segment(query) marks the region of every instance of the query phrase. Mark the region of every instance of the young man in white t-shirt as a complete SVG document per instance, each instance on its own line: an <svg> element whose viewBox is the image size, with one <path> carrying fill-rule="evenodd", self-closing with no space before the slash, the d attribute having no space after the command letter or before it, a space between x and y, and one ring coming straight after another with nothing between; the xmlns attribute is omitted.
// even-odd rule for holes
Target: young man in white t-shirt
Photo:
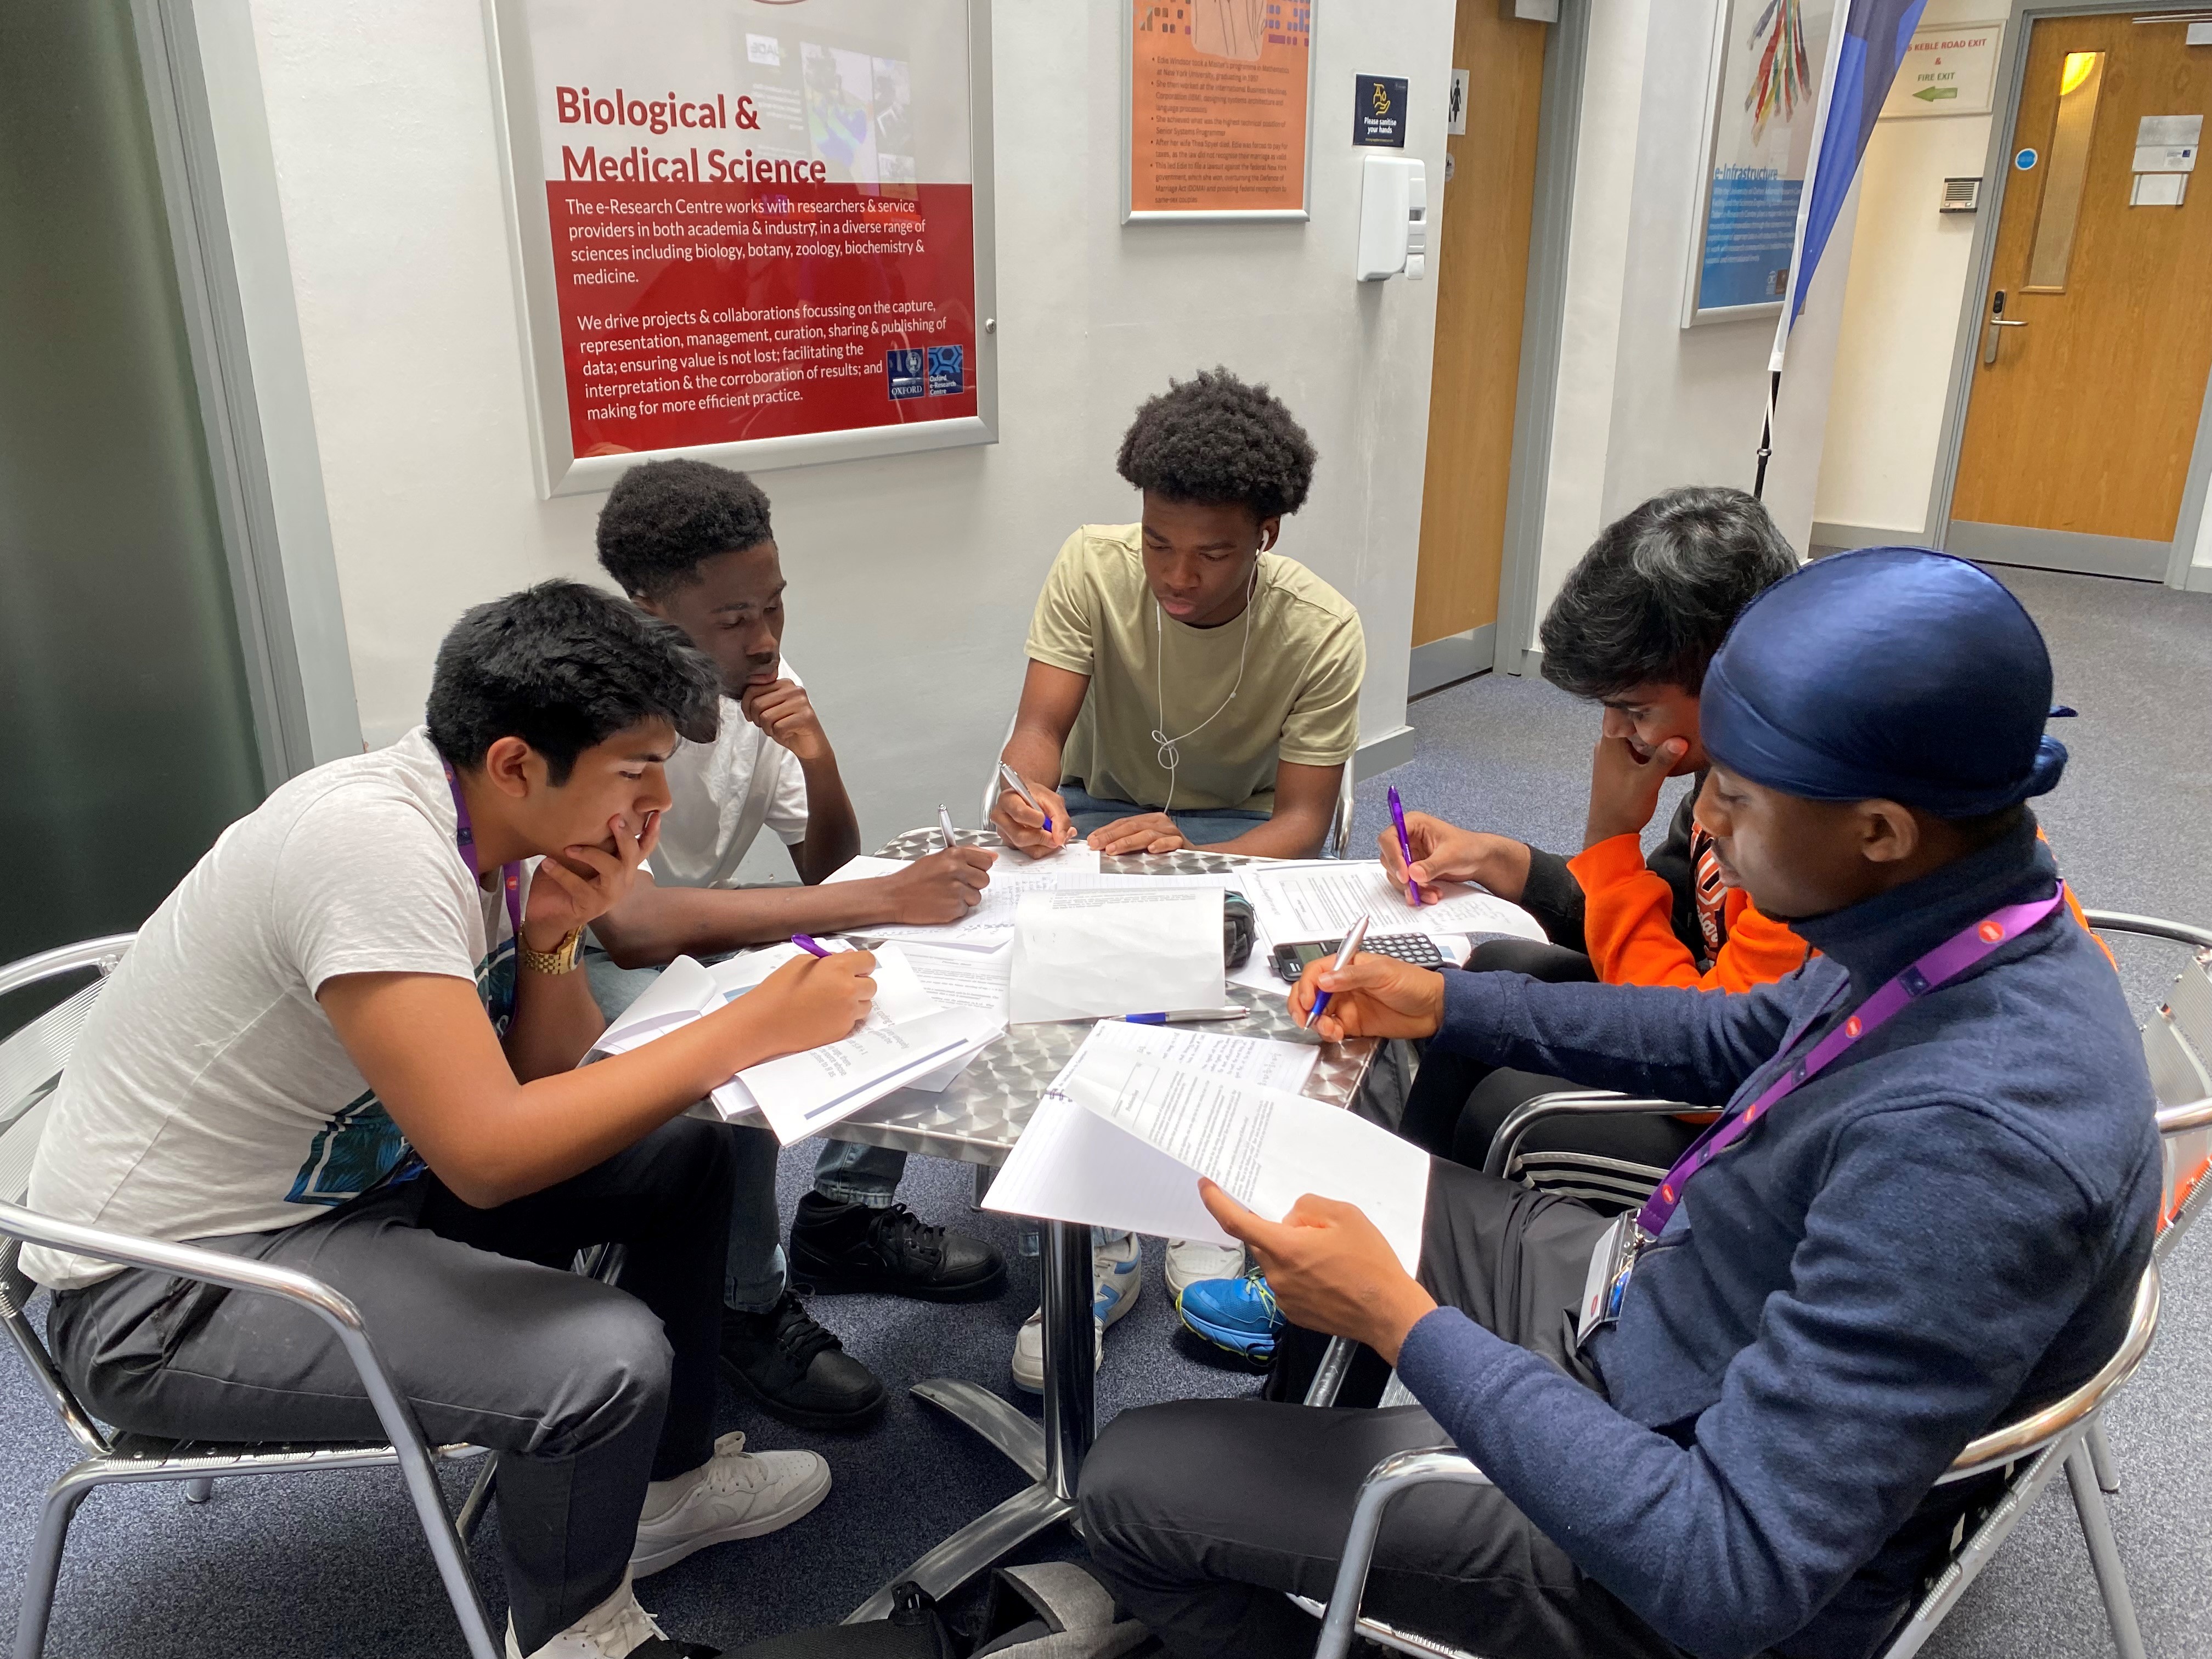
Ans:
<svg viewBox="0 0 2212 1659"><path fill-rule="evenodd" d="M962 846L927 855L892 877L820 884L861 850L857 820L829 739L802 684L781 654L786 585L766 496L747 476L692 459L642 463L615 484L598 520L599 562L641 609L676 624L720 671L720 731L712 745L682 745L666 769L672 801L648 866L625 900L595 923L594 987L610 1018L629 1005L673 955L712 956L764 941L892 923L949 922L980 900L995 853ZM811 1428L852 1428L874 1419L887 1398L882 1383L813 1320L788 1285L774 1206L777 1141L767 1129L736 1128L739 1190L727 1252L722 1358L731 1376L775 1416ZM894 1199L906 1154L831 1139L792 1224L790 1261L800 1278L823 1289L879 1291L945 1303L995 1297L1006 1282L1000 1253L983 1241L923 1223ZM802 885L737 887L738 868L763 825L785 842Z"/></svg>
<svg viewBox="0 0 2212 1659"><path fill-rule="evenodd" d="M510 1656L597 1659L675 1650L637 1605L630 1583L711 1543L772 1531L808 1512L829 1490L828 1467L811 1452L745 1453L741 1435L713 1437L721 1247L736 1186L728 1135L684 1112L735 1069L844 1036L873 996L865 954L792 964L726 1008L633 1053L577 1068L604 1024L578 965L582 931L627 892L671 799L662 773L679 734L711 740L717 714L715 670L674 630L582 584L551 582L470 611L441 647L425 724L388 748L331 763L291 781L228 830L146 922L94 1009L54 1098L27 1196L37 1212L297 1268L328 1282L360 1307L380 1357L433 1442L473 1442L498 1450ZM380 1435L357 1376L326 1327L290 1304L37 1249L24 1268L55 1291L48 1330L62 1368L94 1414L126 1430L181 1439L333 1441ZM577 1248L614 1241L627 1247L620 1289L565 1271Z"/></svg>

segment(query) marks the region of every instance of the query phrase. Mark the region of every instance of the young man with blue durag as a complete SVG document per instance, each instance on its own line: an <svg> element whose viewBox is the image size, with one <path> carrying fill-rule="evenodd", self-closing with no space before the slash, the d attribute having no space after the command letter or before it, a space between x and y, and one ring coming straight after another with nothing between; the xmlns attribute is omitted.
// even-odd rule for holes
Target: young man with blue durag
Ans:
<svg viewBox="0 0 2212 1659"><path fill-rule="evenodd" d="M1696 807L1729 880L1818 952L1793 975L1745 993L1540 982L1506 973L1426 973L1375 955L1310 969L1291 1000L1301 1015L1329 990L1320 1034L1419 1036L1484 1061L1724 1109L1623 1231L1576 1201L1432 1163L1418 1276L1355 1207L1306 1197L1276 1224L1202 1184L1215 1216L1253 1249L1293 1322L1366 1343L1397 1368L1417 1407L1325 1412L1257 1401L1187 1401L1124 1413L1102 1437L1083 1471L1084 1533L1115 1593L1178 1655L1299 1651L1315 1629L1282 1592L1327 1598L1358 1485L1382 1456L1453 1440L1495 1485L1425 1488L1389 1511L1365 1597L1376 1617L1524 1659L1582 1655L1859 1659L1876 1650L1990 1480L1934 1485L1970 1438L2086 1381L2115 1350L2150 1253L2160 1177L2152 1091L2118 982L2094 938L2064 915L2056 872L2024 802L2057 785L2066 755L2044 732L2052 677L2041 635L2011 594L1972 564L1916 549L1834 555L1778 582L1748 605L1708 673L1700 718L1712 769ZM1592 1263L1627 1268L1608 1316L1577 1320Z"/></svg>

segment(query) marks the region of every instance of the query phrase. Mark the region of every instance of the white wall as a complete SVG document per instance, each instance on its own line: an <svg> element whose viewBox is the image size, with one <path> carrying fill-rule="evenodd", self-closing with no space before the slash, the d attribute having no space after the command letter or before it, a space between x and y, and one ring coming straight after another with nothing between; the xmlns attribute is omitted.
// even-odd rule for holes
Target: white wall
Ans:
<svg viewBox="0 0 2212 1659"><path fill-rule="evenodd" d="M1410 149L1440 179L1450 0L1317 7L1313 222L1302 226L1124 228L1118 223L1118 0L996 0L994 31L1002 442L994 447L763 473L792 587L787 648L823 711L871 841L930 819L940 798L965 819L1017 695L1028 613L1051 555L1076 521L1132 519L1136 499L1113 473L1113 453L1133 407L1170 378L1218 362L1272 384L1307 424L1322 456L1313 495L1282 543L1360 606L1370 655L1361 730L1370 742L1402 726L1433 324L1433 284L1352 280L1359 155L1348 144L1354 72L1411 76ZM590 536L599 496L539 501L532 485L518 333L478 7L463 0L250 0L363 734L375 744L418 720L435 643L464 606L554 574L596 578Z"/></svg>
<svg viewBox="0 0 2212 1659"><path fill-rule="evenodd" d="M1827 441L1815 497L1814 519L1840 532L1894 532L1905 540L1924 538L1948 382L1978 215L1938 213L1944 178L1983 175L1993 118L1986 114L1893 119L1877 124L1861 179L1863 231L1851 250ZM1984 21L2008 9L2003 0L1928 0L1923 24Z"/></svg>
<svg viewBox="0 0 2212 1659"><path fill-rule="evenodd" d="M1717 0L1593 0L1569 250L1565 317L1536 608L1539 619L1565 574L1602 526L1655 492L1693 483L1753 486L1767 390L1772 319L1681 327ZM1792 337L1764 498L1784 535L1801 550L1808 544L1856 204L1847 200Z"/></svg>

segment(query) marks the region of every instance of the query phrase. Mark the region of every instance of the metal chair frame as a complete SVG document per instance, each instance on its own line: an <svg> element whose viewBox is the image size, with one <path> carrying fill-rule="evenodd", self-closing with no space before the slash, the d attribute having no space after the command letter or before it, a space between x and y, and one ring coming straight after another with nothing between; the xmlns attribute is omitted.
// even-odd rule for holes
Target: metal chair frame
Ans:
<svg viewBox="0 0 2212 1659"><path fill-rule="evenodd" d="M28 1560L13 1652L15 1659L39 1659L44 1650L67 1531L77 1509L96 1487L107 1484L177 1481L193 1501L204 1501L214 1478L397 1466L472 1659L501 1659L504 1647L494 1635L465 1554L469 1532L483 1509L477 1492L458 1522L449 1522L434 1468L436 1463L484 1455L483 1449L465 1444L431 1446L378 1358L357 1309L343 1294L307 1274L185 1244L144 1238L47 1217L5 1200L0 1208L0 1321L82 1456L47 1490ZM18 1256L27 1243L285 1300L308 1311L331 1329L358 1375L387 1441L318 1444L208 1443L105 1431L92 1419L62 1374L25 1309L36 1288L21 1271ZM0 994L91 967L101 978L0 1042L0 1109L11 1114L0 1132L0 1194L19 1200L53 1085L70 1056L90 1004L134 937L119 934L47 951L0 969Z"/></svg>
<svg viewBox="0 0 2212 1659"><path fill-rule="evenodd" d="M2159 1306L2158 1267L2212 1198L2212 1176L2198 1182L2176 1212L2163 1223L2119 1347L2096 1375L2057 1402L1969 1443L1937 1485L1950 1484L2009 1466L2017 1470L1882 1649L1880 1659L1909 1659L1919 1650L2050 1481L2063 1469L2120 1659L2144 1659L2144 1649L2104 1498L2119 1488L2102 1417L2103 1404L2139 1367L2154 1334ZM1362 1488L1330 1600L1326 1607L1302 1595L1291 1598L1324 1621L1316 1659L1343 1659L1354 1633L1395 1650L1439 1659L1481 1659L1478 1656L1357 1612L1384 1509L1399 1492L1424 1484L1489 1484L1480 1470L1453 1447L1403 1451L1379 1462ZM1494 1137L1484 1165L1487 1174L1509 1176L1528 1131L1549 1118L1691 1111L1684 1103L1595 1091L1565 1091L1532 1099L1508 1115ZM2128 913L2085 911L2093 930L2150 937L2212 952L2212 930ZM1332 1404L1352 1357L1352 1344L1334 1338L1305 1398L1308 1405ZM2154 1121L2165 1140L2212 1128L2212 1098L2160 1108ZM1657 1184L1666 1171L1649 1166L1626 1166Z"/></svg>
<svg viewBox="0 0 2212 1659"><path fill-rule="evenodd" d="M1354 789L1354 760L1347 759L1341 772L1339 797L1323 847L1323 856L1340 860L1347 856L1355 805ZM997 771L998 757L1013 734L1018 720L1018 711L1011 717L999 750L994 753L990 771L982 789L979 808L978 824L988 824L990 814L1004 787Z"/></svg>

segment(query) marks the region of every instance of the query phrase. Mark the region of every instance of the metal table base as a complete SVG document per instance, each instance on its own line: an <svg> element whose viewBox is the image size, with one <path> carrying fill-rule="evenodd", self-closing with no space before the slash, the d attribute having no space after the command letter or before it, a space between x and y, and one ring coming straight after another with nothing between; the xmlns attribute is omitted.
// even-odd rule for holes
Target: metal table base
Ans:
<svg viewBox="0 0 2212 1659"><path fill-rule="evenodd" d="M1042 1426L1000 1395L971 1382L939 1378L914 1384L912 1394L963 1423L1022 1468L1035 1482L945 1540L900 1572L847 1618L848 1624L888 1617L894 1585L912 1580L933 1596L945 1595L1037 1534L1073 1515L1080 1468L1096 1431L1092 1248L1089 1226L1041 1220L1042 1251L1043 1420ZM1016 1026L939 1095L902 1090L836 1126L840 1139L994 1166L1004 1162L1048 1085L1080 1043L1089 1025L1073 1024ZM1346 1106L1365 1081L1378 1045L1369 1038L1324 1045L1304 1093L1336 1106ZM1281 1000L1232 985L1228 997L1250 1010L1248 1018L1217 1028L1237 1034L1311 1043L1318 1040L1293 1024ZM1101 866L1116 874L1191 874L1231 869L1256 860L1192 850L1166 854L1103 860ZM881 856L912 860L937 850L942 842L935 830L915 830L886 845ZM999 846L995 833L961 831L959 843Z"/></svg>

